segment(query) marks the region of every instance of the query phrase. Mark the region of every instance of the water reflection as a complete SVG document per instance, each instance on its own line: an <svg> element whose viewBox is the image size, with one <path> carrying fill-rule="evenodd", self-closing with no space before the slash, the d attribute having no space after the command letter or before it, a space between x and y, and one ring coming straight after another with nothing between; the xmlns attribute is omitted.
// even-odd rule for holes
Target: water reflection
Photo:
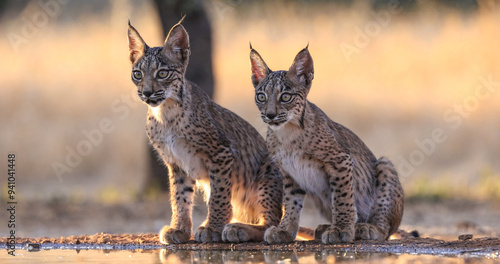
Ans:
<svg viewBox="0 0 500 264"><path fill-rule="evenodd" d="M297 254L293 252L283 251L183 251L167 250L163 249L160 253L161 263L174 263L178 262L189 263L201 263L199 264L208 263L275 263L279 261L282 263L299 263ZM307 255L312 255L312 253L308 253Z"/></svg>
<svg viewBox="0 0 500 264"><path fill-rule="evenodd" d="M279 263L316 263L320 264L341 263L439 263L493 263L495 260L480 258L466 258L419 255L380 253L369 253L343 252L330 250L326 250L319 252L302 252L280 251L193 251L171 250L162 249L160 253L160 259L161 263L179 263L202 264L222 263L226 264L233 263L254 263L258 264Z"/></svg>
<svg viewBox="0 0 500 264"><path fill-rule="evenodd" d="M173 264L177 263L196 264L202 264L221 263L228 264L251 263L316 263L320 264L339 263L407 263L465 263L469 264L480 263L496 263L497 259L453 257L446 257L423 255L395 254L383 253L367 253L345 252L330 250L326 250L319 252L264 251L195 251L159 249L130 251L122 250L65 250L61 249L49 250L43 249L39 251L32 252L25 250L17 250L15 258L9 255L3 249L0 255L0 263L85 263L89 262L98 263L150 263Z"/></svg>

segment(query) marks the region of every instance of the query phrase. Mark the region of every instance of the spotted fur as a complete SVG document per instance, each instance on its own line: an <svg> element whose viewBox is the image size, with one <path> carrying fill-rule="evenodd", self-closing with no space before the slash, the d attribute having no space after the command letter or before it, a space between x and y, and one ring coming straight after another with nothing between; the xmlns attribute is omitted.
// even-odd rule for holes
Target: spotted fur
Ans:
<svg viewBox="0 0 500 264"><path fill-rule="evenodd" d="M403 211L403 191L396 172L391 162L385 158L377 159L363 142L355 134L345 127L332 121L322 110L306 99L314 76L313 62L307 47L298 53L289 71L271 71L257 51L251 48L250 56L252 69L252 79L256 95L255 99L264 122L268 124L267 147L284 175L284 206L285 212L280 224L266 230L265 241L272 243L289 242L295 238L305 195L310 195L323 217L332 224L318 226L315 237L326 244L341 242L350 242L355 239L376 240L384 240L397 230L401 220Z"/></svg>
<svg viewBox="0 0 500 264"><path fill-rule="evenodd" d="M232 112L214 103L199 87L185 79L184 75L187 68L190 53L189 36L180 22L171 29L163 47L148 47L137 31L130 24L128 31L130 58L132 65L132 80L138 88L138 95L148 106L146 132L150 141L169 169L170 199L173 214L170 225L163 228L160 233L161 242L165 244L185 242L192 238L192 211L195 184L203 185L208 191L208 215L206 221L195 232L194 239L199 242L209 242L226 241L231 242L262 241L266 228L278 224L282 215L282 176L276 165L269 157L265 141L252 126ZM243 222L231 222L233 218Z"/></svg>

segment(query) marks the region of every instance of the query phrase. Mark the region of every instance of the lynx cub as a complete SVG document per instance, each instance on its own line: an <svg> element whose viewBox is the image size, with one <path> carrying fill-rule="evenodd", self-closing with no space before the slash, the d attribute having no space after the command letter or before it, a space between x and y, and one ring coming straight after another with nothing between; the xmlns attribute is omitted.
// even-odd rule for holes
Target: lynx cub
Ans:
<svg viewBox="0 0 500 264"><path fill-rule="evenodd" d="M265 240L270 243L288 242L293 240L297 233L300 215L305 195L309 194L324 217L333 224L319 226L315 232L315 237L326 244L341 242L350 242L355 239L374 240L384 240L397 230L401 220L403 211L403 191L396 172L391 162L384 158L377 159L367 147L353 132L328 118L326 114L306 99L314 76L313 62L307 47L298 53L289 71L271 71L257 51L251 48L250 56L252 69L252 79L256 95L255 99L264 122L268 124L267 143L270 152L284 175L284 215L279 225L269 228L265 234Z"/></svg>
<svg viewBox="0 0 500 264"><path fill-rule="evenodd" d="M168 168L169 174L172 214L171 224L160 231L160 241L165 244L187 242L191 237L193 196L195 184L205 185L209 191L207 220L195 232L194 239L199 242L211 242L226 241L231 242L262 241L266 228L278 224L282 215L282 177L277 167L271 160L264 140L252 126L232 112L216 104L198 87L184 78L190 54L189 36L181 24L182 20L172 27L162 47L148 47L135 28L129 24L128 34L130 57L132 64L132 80L138 88L138 95L148 106L146 131L151 143L158 152ZM233 217L248 224L230 222Z"/></svg>

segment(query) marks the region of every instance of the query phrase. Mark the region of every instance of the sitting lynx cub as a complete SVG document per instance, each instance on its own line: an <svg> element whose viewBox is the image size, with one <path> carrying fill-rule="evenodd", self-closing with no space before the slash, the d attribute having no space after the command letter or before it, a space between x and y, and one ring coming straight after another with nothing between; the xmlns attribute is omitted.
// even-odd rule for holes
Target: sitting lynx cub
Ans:
<svg viewBox="0 0 500 264"><path fill-rule="evenodd" d="M190 54L189 36L181 24L182 20L170 30L163 47L148 47L135 28L129 24L128 34L130 57L132 64L132 80L137 87L139 96L148 106L146 131L151 143L158 152L168 168L172 211L171 226L165 226L160 233L161 243L183 243L191 239L193 195L195 183L203 184L210 190L208 202L208 216L203 225L197 229L193 239L199 242L211 242L226 241L231 242L262 241L266 228L278 224L282 215L282 177L277 167L270 158L264 140L252 126L232 112L216 104L198 87L184 78ZM229 224L233 217L250 224L236 223Z"/></svg>
<svg viewBox="0 0 500 264"><path fill-rule="evenodd" d="M350 242L355 239L374 240L385 240L398 229L403 214L403 191L396 172L391 162L384 158L377 159L367 147L353 132L341 125L334 122L321 110L306 99L314 76L313 62L307 47L298 53L289 71L271 71L257 51L251 48L250 56L252 69L252 79L256 95L255 99L264 122L268 124L267 143L270 152L284 175L284 215L279 225L271 227L265 232L265 240L270 243L288 242L294 240L297 233L300 215L305 194L309 194L324 217L333 224L319 226L315 232L315 237L326 244L341 242Z"/></svg>

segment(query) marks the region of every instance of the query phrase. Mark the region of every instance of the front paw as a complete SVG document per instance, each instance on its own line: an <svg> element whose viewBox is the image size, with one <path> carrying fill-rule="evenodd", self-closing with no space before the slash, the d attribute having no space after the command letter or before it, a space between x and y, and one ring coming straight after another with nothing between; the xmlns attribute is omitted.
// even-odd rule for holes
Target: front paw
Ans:
<svg viewBox="0 0 500 264"><path fill-rule="evenodd" d="M195 234L195 239L197 242L204 243L217 242L221 242L221 230L206 226L200 226L197 230Z"/></svg>
<svg viewBox="0 0 500 264"><path fill-rule="evenodd" d="M340 229L339 227L335 226L330 226L322 235L321 239L323 244L327 244L344 243L352 242L354 239L354 228L348 228Z"/></svg>
<svg viewBox="0 0 500 264"><path fill-rule="evenodd" d="M240 223L234 223L228 224L224 227L222 234L222 239L224 242L239 243L252 241L255 242L261 242L263 239L265 228L262 226L254 226L246 224Z"/></svg>
<svg viewBox="0 0 500 264"><path fill-rule="evenodd" d="M382 233L379 228L371 224L365 223L358 223L360 224L356 224L356 239L367 240L375 240L380 241L385 240L387 236Z"/></svg>
<svg viewBox="0 0 500 264"><path fill-rule="evenodd" d="M159 236L160 238L160 242L163 244L178 244L187 242L191 237L191 235L183 230L171 228L170 226L164 226L160 232Z"/></svg>
<svg viewBox="0 0 500 264"><path fill-rule="evenodd" d="M321 224L323 225L318 225L316 229L315 228L314 239L317 240L322 240L322 234L332 225L328 224Z"/></svg>
<svg viewBox="0 0 500 264"><path fill-rule="evenodd" d="M265 231L264 238L265 241L272 244L281 243L287 243L295 241L295 237L287 231L274 226L272 226Z"/></svg>

